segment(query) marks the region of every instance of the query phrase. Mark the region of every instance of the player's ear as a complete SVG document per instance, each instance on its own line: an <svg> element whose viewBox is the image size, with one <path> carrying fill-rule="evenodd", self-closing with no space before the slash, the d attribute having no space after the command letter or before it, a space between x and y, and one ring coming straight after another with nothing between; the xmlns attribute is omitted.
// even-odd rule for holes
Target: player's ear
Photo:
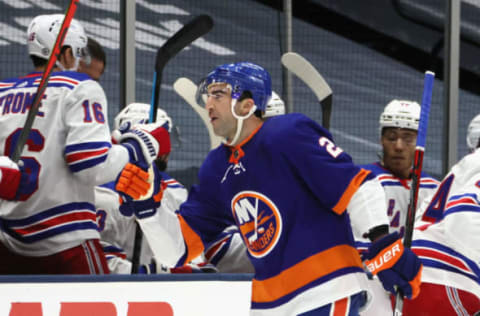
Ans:
<svg viewBox="0 0 480 316"><path fill-rule="evenodd" d="M74 59L72 48L68 46L63 46L60 53L59 60L61 62L65 69L70 69L74 67L75 63L75 57Z"/></svg>
<svg viewBox="0 0 480 316"><path fill-rule="evenodd" d="M251 98L250 97L243 99L240 103L240 115L246 115L254 105L254 100Z"/></svg>

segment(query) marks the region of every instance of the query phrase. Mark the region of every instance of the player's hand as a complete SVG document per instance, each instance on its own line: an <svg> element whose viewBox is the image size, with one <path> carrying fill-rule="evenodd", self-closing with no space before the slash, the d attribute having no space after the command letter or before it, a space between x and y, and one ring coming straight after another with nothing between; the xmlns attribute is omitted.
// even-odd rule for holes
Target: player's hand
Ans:
<svg viewBox="0 0 480 316"><path fill-rule="evenodd" d="M31 179L29 173L20 165L20 166L15 163L8 157L4 156L0 156L0 198L7 200L22 200L22 195L27 194L35 190L36 182Z"/></svg>
<svg viewBox="0 0 480 316"><path fill-rule="evenodd" d="M148 124L142 124L136 125L130 128L127 124L123 129L112 132L112 138L118 143L123 146L129 151L130 161L146 171L154 160L165 151L170 151L170 140L168 132L163 126L157 123L152 123ZM167 148L162 148L162 146Z"/></svg>
<svg viewBox="0 0 480 316"><path fill-rule="evenodd" d="M130 197L134 199L138 199L142 196L148 193L152 183L149 183L149 173L143 170L139 167L131 163L127 163L117 179L115 189L121 194L125 194Z"/></svg>
<svg viewBox="0 0 480 316"><path fill-rule="evenodd" d="M116 185L116 190L123 192L129 195L129 197L122 197L121 204L119 209L122 215L129 217L135 214L136 217L140 219L149 217L154 215L157 209L161 204L161 200L163 196L163 193L167 185L163 180L160 171L152 164L147 175L148 188L143 186L145 178L143 178L138 185L135 185L135 189L131 189L135 195L129 194L123 190L122 185L119 186L120 182ZM137 179L136 175L126 172L125 177L121 180L125 183L131 183ZM133 165L139 172L143 170ZM140 192L140 188L148 190ZM133 181L130 181L129 176L133 177Z"/></svg>
<svg viewBox="0 0 480 316"><path fill-rule="evenodd" d="M387 235L372 243L364 257L367 259L365 263L368 269L373 275L377 274L384 288L391 293L395 292L394 286L397 286L403 296L412 299L418 296L420 291L422 264L419 258L409 249L404 247L397 232Z"/></svg>

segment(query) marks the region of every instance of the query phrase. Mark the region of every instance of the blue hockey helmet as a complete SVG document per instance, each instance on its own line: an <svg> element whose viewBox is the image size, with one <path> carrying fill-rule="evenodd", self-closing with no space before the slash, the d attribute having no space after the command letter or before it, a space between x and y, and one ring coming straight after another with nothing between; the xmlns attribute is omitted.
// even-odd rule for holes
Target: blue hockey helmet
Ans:
<svg viewBox="0 0 480 316"><path fill-rule="evenodd" d="M203 83L203 89L207 89L212 83L226 83L230 85L232 89L232 98L237 99L241 96L244 91L248 91L252 94L252 98L258 110L265 111L268 102L271 97L272 92L271 87L271 78L268 72L262 67L253 63L247 62L240 62L238 63L226 64L219 66L214 70L208 74Z"/></svg>

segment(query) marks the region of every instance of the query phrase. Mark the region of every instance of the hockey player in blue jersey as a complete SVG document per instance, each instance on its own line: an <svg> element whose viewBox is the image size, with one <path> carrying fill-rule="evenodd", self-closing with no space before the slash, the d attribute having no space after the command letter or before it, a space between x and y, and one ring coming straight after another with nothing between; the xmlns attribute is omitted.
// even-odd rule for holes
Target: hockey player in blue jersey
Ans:
<svg viewBox="0 0 480 316"><path fill-rule="evenodd" d="M18 165L7 158L14 150L16 141L23 126L64 17L60 14L36 16L27 29L27 46L35 71L24 76L0 81L0 153L0 192L0 274L97 274L108 273L107 263L99 242L99 235L94 204L94 185L118 179L117 189L133 197L138 197L147 192L149 187L146 170L159 153L159 142L155 137L156 125L140 126L123 134L119 145L111 145L107 116L107 101L103 90L97 82L77 71L81 60L86 57L87 38L81 24L73 19L67 32L55 67L48 82L40 107Z"/></svg>
<svg viewBox="0 0 480 316"><path fill-rule="evenodd" d="M212 126L216 134L225 138L224 144L209 153L199 172L199 183L191 189L187 201L181 205L176 215L162 211L165 239L175 241L175 250L165 254L163 260L180 265L201 253L204 249L225 227L236 225L240 231L255 271L252 283L251 315L356 315L365 302L366 277L360 257L355 249L352 231L356 230L375 240L365 257L370 271L378 275L386 287L392 291L395 285L408 297L417 296L421 267L418 259L409 249L403 249L398 234L388 234L384 192L371 173L353 164L351 158L335 144L329 132L303 114L285 114L262 121L261 114L271 96L271 79L267 71L258 65L248 62L220 65L208 75L198 90L205 100Z"/></svg>

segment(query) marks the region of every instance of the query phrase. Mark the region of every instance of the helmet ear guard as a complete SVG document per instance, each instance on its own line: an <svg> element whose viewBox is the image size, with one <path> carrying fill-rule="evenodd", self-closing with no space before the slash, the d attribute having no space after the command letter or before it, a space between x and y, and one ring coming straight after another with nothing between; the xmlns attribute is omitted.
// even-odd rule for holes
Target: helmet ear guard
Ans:
<svg viewBox="0 0 480 316"><path fill-rule="evenodd" d="M473 118L469 124L469 125L467 129L467 135L466 139L467 145L472 153L476 148L480 147L480 114L479 114Z"/></svg>

